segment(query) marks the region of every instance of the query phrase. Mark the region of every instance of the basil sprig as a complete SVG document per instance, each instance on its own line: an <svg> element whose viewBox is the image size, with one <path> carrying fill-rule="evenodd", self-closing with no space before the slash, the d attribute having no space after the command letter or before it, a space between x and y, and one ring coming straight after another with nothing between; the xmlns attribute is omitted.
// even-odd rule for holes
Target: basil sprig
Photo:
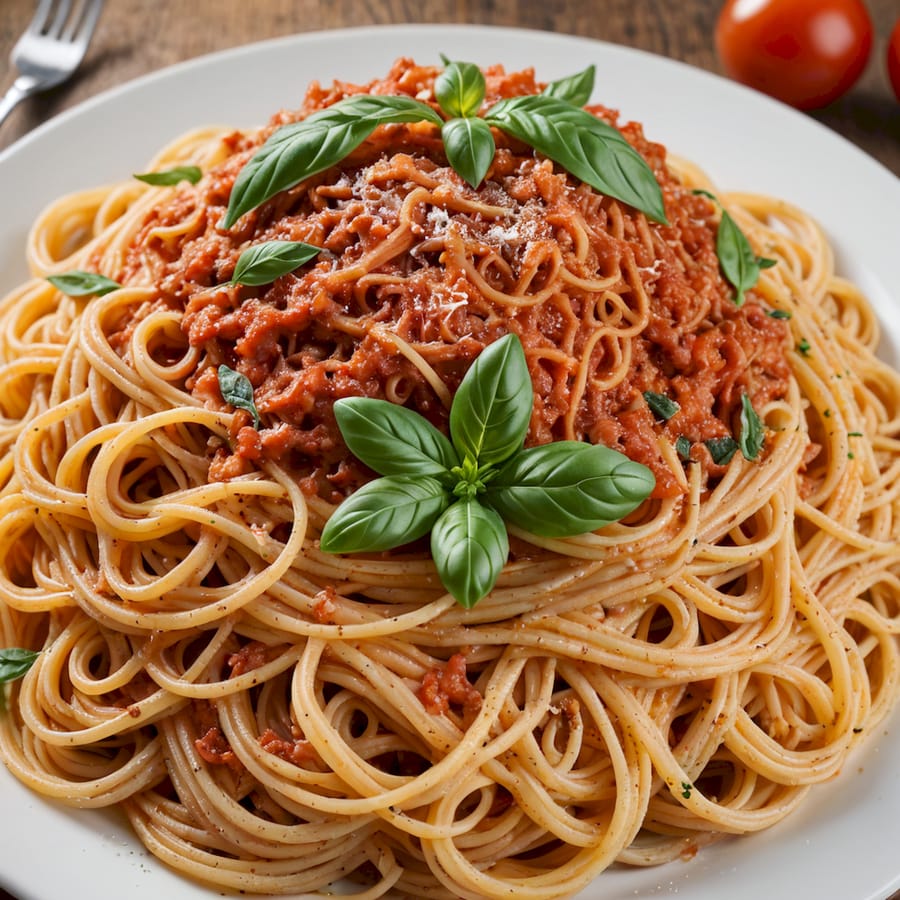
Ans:
<svg viewBox="0 0 900 900"><path fill-rule="evenodd" d="M431 532L430 549L442 583L462 606L470 608L492 590L509 554L506 522L543 537L567 537L591 531L618 520L633 510L653 491L654 477L648 468L607 447L566 440L523 450L533 406L533 391L522 345L512 333L489 345L473 363L456 392L450 411L450 439L420 415L396 404L371 398L345 398L334 403L335 416L349 450L381 476L356 491L335 510L322 531L320 547L330 553L378 552L400 546Z"/></svg>
<svg viewBox="0 0 900 900"><path fill-rule="evenodd" d="M144 173L135 173L133 177L145 183L155 186L174 186L185 180L191 184L196 184L202 176L202 171L199 167L191 165L177 166L168 169Z"/></svg>
<svg viewBox="0 0 900 900"><path fill-rule="evenodd" d="M86 296L101 296L123 287L117 282L100 274L79 270L73 270L68 272L47 276L46 280L64 294L75 297Z"/></svg>
<svg viewBox="0 0 900 900"><path fill-rule="evenodd" d="M271 240L250 247L241 253L236 264L230 283L251 286L257 286L269 284L279 277L292 272L321 253L321 248L303 242L279 240Z"/></svg>
<svg viewBox="0 0 900 900"><path fill-rule="evenodd" d="M777 260L756 256L748 240L735 221L711 192L698 188L694 193L707 197L720 208L721 216L717 231L716 250L723 275L736 290L734 300L735 306L742 306L744 302L744 292L754 287L758 281L761 271L775 265Z"/></svg>
<svg viewBox="0 0 900 900"><path fill-rule="evenodd" d="M0 650L0 684L11 682L24 676L32 666L40 654L31 650L20 648L5 648Z"/></svg>
<svg viewBox="0 0 900 900"><path fill-rule="evenodd" d="M435 96L446 121L427 103L403 96L353 95L300 121L283 126L275 131L238 174L221 227L228 230L240 217L275 195L340 162L369 137L378 125L427 121L439 127L449 165L470 185L476 188L484 178L496 153L492 126L531 146L595 189L631 205L659 223L667 223L661 188L647 163L618 130L581 108L593 91L594 67L548 85L542 94L502 99L480 115L486 89L484 75L475 64L445 60L445 67L435 82Z"/></svg>
<svg viewBox="0 0 900 900"><path fill-rule="evenodd" d="M253 419L255 429L259 429L261 421L255 402L252 384L246 376L223 364L219 366L217 371L219 387L224 401L237 409L242 409L250 413Z"/></svg>

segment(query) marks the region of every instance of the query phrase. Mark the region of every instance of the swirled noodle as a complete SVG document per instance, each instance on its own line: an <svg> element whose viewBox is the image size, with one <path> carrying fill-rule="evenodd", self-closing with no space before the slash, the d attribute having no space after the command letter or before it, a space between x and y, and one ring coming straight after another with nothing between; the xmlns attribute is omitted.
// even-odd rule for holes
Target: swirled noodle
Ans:
<svg viewBox="0 0 900 900"><path fill-rule="evenodd" d="M0 717L0 755L17 778L41 794L80 808L120 804L151 853L190 877L222 888L276 895L318 890L349 877L362 897L552 898L573 895L611 865L659 865L720 837L765 829L789 814L815 785L832 778L897 699L900 616L900 376L877 357L878 323L864 296L836 272L827 237L806 214L775 198L716 192L758 253L775 260L739 309L714 257L717 207L693 189L713 189L699 170L622 127L659 176L672 225L663 226L583 185L502 135L484 186L475 192L446 167L429 124L382 128L345 162L278 196L225 232L217 227L236 173L272 127L359 89L311 87L304 109L251 134L194 132L163 151L151 168L193 163L207 173L198 184L159 189L133 181L59 199L35 223L27 253L34 276L0 304L0 644L42 651ZM364 393L414 407L442 427L460 378L483 346L510 330L522 336L537 398L528 441L602 440L649 464L657 476L657 493L624 521L573 539L547 539L512 529L512 554L492 594L467 611L442 589L429 555L417 544L385 554L336 558L319 550L316 539L333 506L369 476L344 448L329 410L336 396ZM279 236L324 247L316 262L262 290L227 283L241 248ZM768 429L761 458L716 464L703 442L728 433L745 393ZM211 373L226 362L253 381L263 426L223 402ZM73 268L102 272L124 286L99 298L65 297L44 278ZM435 71L403 61L369 90L430 97ZM532 75L488 69L489 99L536 90ZM660 423L640 403L641 391L663 389L678 397L680 414ZM688 460L675 451L680 434L693 442Z"/></svg>

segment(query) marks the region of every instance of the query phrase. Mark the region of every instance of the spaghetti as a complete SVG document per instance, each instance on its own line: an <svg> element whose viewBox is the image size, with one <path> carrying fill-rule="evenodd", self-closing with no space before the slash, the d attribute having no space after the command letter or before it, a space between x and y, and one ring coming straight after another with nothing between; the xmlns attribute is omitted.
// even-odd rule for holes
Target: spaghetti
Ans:
<svg viewBox="0 0 900 900"><path fill-rule="evenodd" d="M237 173L273 128L358 91L429 98L437 71L403 60L379 83L310 88L303 108L252 134L191 133L153 160L154 170L191 162L207 174L197 183L155 189L136 182L62 198L37 220L28 247L34 277L0 303L2 490L0 502L0 644L42 651L0 717L0 754L12 773L35 791L78 807L121 806L149 850L190 877L222 888L272 894L319 890L348 877L364 897L566 897L614 864L657 865L723 836L764 829L791 813L811 787L838 774L852 748L888 713L897 696L900 577L900 376L875 357L879 326L861 292L835 274L829 243L808 216L779 200L740 194L717 195L757 251L775 260L739 307L715 257L718 210L703 174L646 140L635 124L621 130L655 171L670 221L664 226L578 182L512 139L501 140L484 185L473 190L448 168L430 123L383 126L344 162L275 197L227 230L218 227ZM509 331L523 339L536 397L528 443L567 439L606 443L653 468L656 493L624 521L573 539L540 538L512 528L510 559L492 593L471 610L460 609L439 585L430 556L416 543L388 553L342 557L322 553L316 539L333 508L373 475L347 454L330 408L338 397L367 394L409 406L445 429L451 396L482 348ZM324 250L313 262L265 287L249 288L228 281L242 248L269 239L304 240ZM759 459L716 455L714 442L731 436L744 401L767 426ZM123 286L90 299L62 295L43 276L78 268L103 273ZM214 372L224 363L250 379L262 425L224 402ZM486 69L489 100L538 91L532 74ZM647 394L668 396L678 410L663 419L644 401Z"/></svg>

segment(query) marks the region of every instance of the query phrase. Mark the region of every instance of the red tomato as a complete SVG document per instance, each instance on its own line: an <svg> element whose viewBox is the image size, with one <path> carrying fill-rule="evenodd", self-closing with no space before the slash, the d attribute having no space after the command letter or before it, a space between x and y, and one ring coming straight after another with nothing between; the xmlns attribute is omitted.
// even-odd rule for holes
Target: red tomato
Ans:
<svg viewBox="0 0 900 900"><path fill-rule="evenodd" d="M717 51L727 73L735 79L800 109L811 109L823 106L838 98L852 86L865 68L872 48L873 30L870 17L862 0L727 0L719 15L715 35Z"/></svg>
<svg viewBox="0 0 900 900"><path fill-rule="evenodd" d="M900 101L900 19L898 19L894 27L889 40L887 52L887 66L889 77L895 94Z"/></svg>

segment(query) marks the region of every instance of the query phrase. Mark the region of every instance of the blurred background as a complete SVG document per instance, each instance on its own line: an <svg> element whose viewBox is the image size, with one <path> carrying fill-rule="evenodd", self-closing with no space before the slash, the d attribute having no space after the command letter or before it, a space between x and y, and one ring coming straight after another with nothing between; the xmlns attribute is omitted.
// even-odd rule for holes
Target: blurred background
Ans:
<svg viewBox="0 0 900 900"><path fill-rule="evenodd" d="M108 88L173 63L242 44L288 34L344 27L401 23L466 23L521 27L574 34L639 48L721 74L727 73L715 43L716 25L725 4L724 0L520 0L251 0L108 0L83 67L72 81L21 104L0 128L0 150L48 118ZM821 108L808 113L853 141L900 176L900 102L892 90L885 61L889 39L900 12L900 0L733 0L726 18L767 15L766 6L788 5L788 25L799 29L814 9L830 22L826 40L841 40L841 17L857 5L869 10L871 48L859 79L843 96ZM0 0L0 89L5 89L16 75L8 62L9 52L31 18L37 0ZM748 55L757 53L760 38L748 20L744 29L732 30L729 41L731 55L746 63Z"/></svg>

